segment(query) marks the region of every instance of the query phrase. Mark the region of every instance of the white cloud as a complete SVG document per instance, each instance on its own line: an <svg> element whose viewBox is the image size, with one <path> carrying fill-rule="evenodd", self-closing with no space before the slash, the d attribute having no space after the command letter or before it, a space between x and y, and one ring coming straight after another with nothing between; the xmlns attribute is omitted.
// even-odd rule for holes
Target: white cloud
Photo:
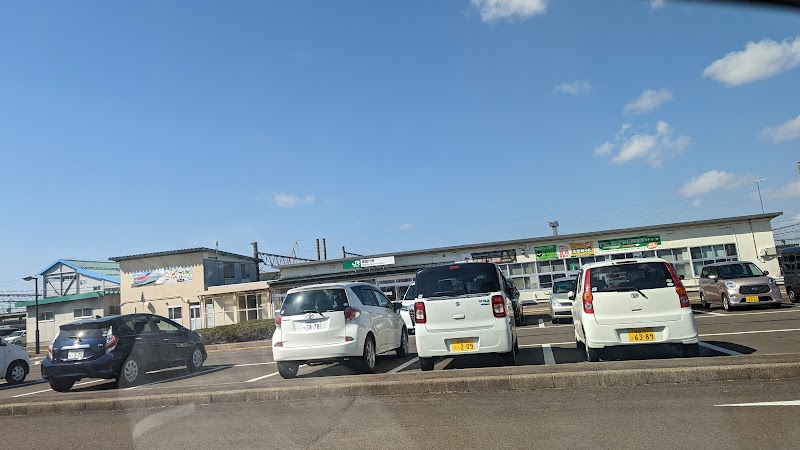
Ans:
<svg viewBox="0 0 800 450"><path fill-rule="evenodd" d="M579 95L584 93L588 93L591 89L591 85L589 81L582 81L564 82L559 84L554 87L554 92L557 92L574 95Z"/></svg>
<svg viewBox="0 0 800 450"><path fill-rule="evenodd" d="M703 206L703 201L700 199L694 199L691 204L693 209L698 209Z"/></svg>
<svg viewBox="0 0 800 450"><path fill-rule="evenodd" d="M650 0L650 6L651 10L656 9L663 8L661 7L665 6L666 1L664 0Z"/></svg>
<svg viewBox="0 0 800 450"><path fill-rule="evenodd" d="M638 98L628 103L624 107L624 113L639 114L651 111L664 103L673 99L671 91L667 89L663 88L658 90L646 89L642 92Z"/></svg>
<svg viewBox="0 0 800 450"><path fill-rule="evenodd" d="M276 206L281 207L293 207L298 204L313 204L316 200L314 196L310 194L307 194L301 197L297 195L293 194L280 193L276 193L271 196Z"/></svg>
<svg viewBox="0 0 800 450"><path fill-rule="evenodd" d="M777 126L764 129L763 134L766 138L770 139L775 144L785 141L790 140L800 139L800 114L797 117Z"/></svg>
<svg viewBox="0 0 800 450"><path fill-rule="evenodd" d="M693 177L679 189L680 194L686 197L691 197L704 194L723 189L731 189L742 185L747 180L728 172L715 170L711 170L700 175Z"/></svg>
<svg viewBox="0 0 800 450"><path fill-rule="evenodd" d="M610 156L610 161L615 164L622 164L641 159L645 161L653 167L660 167L665 159L673 157L685 151L690 142L690 137L683 135L676 135L669 125L663 121L659 121L653 129L647 129L628 135L633 126L629 123L623 124L612 140L605 142L594 149L594 155L599 157ZM614 150L619 148L619 152L614 155Z"/></svg>
<svg viewBox="0 0 800 450"><path fill-rule="evenodd" d="M615 147L615 145L608 141L606 141L606 142L595 148L594 152L595 156L606 156L611 154Z"/></svg>
<svg viewBox="0 0 800 450"><path fill-rule="evenodd" d="M765 188L764 183L761 183L762 196L764 200L771 199L783 199L790 200L796 197L800 197L800 181L796 181L779 188L775 188L767 190Z"/></svg>
<svg viewBox="0 0 800 450"><path fill-rule="evenodd" d="M791 69L800 64L800 35L793 40L788 39L781 42L768 39L764 39L759 42L748 41L743 51L732 52L713 62L703 71L703 75L713 79L727 86L736 86L772 77L780 73Z"/></svg>
<svg viewBox="0 0 800 450"><path fill-rule="evenodd" d="M513 18L526 19L541 14L545 14L547 8L548 0L470 0L471 5L480 11L481 19L487 23L493 23L503 19L515 19Z"/></svg>
<svg viewBox="0 0 800 450"><path fill-rule="evenodd" d="M400 227L402 231L408 231L413 229L413 224L407 223L406 224L402 224L401 227Z"/></svg>

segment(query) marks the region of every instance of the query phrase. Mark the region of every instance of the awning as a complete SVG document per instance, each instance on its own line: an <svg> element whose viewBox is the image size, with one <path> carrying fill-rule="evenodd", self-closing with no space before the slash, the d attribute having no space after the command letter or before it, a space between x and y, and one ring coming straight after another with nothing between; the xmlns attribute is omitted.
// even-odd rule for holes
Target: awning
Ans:
<svg viewBox="0 0 800 450"><path fill-rule="evenodd" d="M58 297L42 298L38 300L38 304L42 305L86 299L99 298L104 296L106 292L100 291L94 291L92 292ZM17 302L16 305L20 307L26 307L35 306L36 302L35 300L33 301Z"/></svg>
<svg viewBox="0 0 800 450"><path fill-rule="evenodd" d="M197 297L209 297L228 294L245 293L249 292L268 291L270 288L270 282L260 281L256 282L240 283L234 284L208 287L207 290L195 293Z"/></svg>

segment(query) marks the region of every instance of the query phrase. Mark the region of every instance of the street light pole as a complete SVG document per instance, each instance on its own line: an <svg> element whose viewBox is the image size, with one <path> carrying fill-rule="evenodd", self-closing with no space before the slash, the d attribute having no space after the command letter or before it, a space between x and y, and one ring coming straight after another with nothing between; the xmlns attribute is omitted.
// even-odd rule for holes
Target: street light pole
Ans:
<svg viewBox="0 0 800 450"><path fill-rule="evenodd" d="M35 352L37 355L40 354L40 344L39 321L39 313L38 290L38 277L28 276L23 278L24 281L28 281L35 280L35 313L36 317L35 322Z"/></svg>
<svg viewBox="0 0 800 450"><path fill-rule="evenodd" d="M749 180L750 183L756 183L758 191L760 204L761 204L762 214L764 213L764 208L760 190L760 182L764 181L768 178L760 178L762 179L753 180Z"/></svg>

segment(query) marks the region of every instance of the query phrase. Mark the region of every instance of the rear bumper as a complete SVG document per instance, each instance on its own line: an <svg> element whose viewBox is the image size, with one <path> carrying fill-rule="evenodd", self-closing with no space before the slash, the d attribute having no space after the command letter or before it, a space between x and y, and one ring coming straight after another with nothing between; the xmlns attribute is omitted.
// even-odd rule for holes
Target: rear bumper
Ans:
<svg viewBox="0 0 800 450"><path fill-rule="evenodd" d="M332 344L295 347L286 347L276 346L279 342L272 342L272 353L274 361L319 361L340 358L361 356L363 353L363 342L361 345L357 339L353 341Z"/></svg>
<svg viewBox="0 0 800 450"><path fill-rule="evenodd" d="M421 327L416 330L415 336L417 352L420 357L453 356L488 353L506 353L512 350L513 345L511 328L501 328L497 327L486 330L443 332L431 333ZM475 346L475 350L453 352L450 345L453 339L473 339Z"/></svg>
<svg viewBox="0 0 800 450"><path fill-rule="evenodd" d="M759 301L757 302L747 302L745 297L753 297L737 293L729 295L730 304L742 306L764 304L778 304L782 303L782 297L778 288L776 288L769 292L761 294L753 295L758 297Z"/></svg>
<svg viewBox="0 0 800 450"><path fill-rule="evenodd" d="M698 334L694 318L690 312L677 321L611 325L599 325L593 320L587 320L583 322L586 345L591 348L602 348L612 346L637 345L673 343L684 344L694 344L699 342ZM631 341L628 333L637 330L647 330L655 332L655 340L647 341Z"/></svg>
<svg viewBox="0 0 800 450"><path fill-rule="evenodd" d="M551 302L550 307L551 317L556 318L568 318L572 317L572 305L566 305L554 306Z"/></svg>
<svg viewBox="0 0 800 450"><path fill-rule="evenodd" d="M113 354L107 354L95 360L91 361L63 362L52 362L49 357L45 358L41 364L41 375L44 380L48 380L52 378L71 378L75 379L88 378L103 378L108 379L115 378L119 373L120 363L114 360Z"/></svg>

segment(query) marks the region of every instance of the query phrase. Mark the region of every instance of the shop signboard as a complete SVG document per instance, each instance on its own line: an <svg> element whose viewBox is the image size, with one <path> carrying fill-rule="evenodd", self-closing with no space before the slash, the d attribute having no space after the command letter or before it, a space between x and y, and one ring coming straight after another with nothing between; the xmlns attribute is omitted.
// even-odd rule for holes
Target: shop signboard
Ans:
<svg viewBox="0 0 800 450"><path fill-rule="evenodd" d="M648 235L646 236L642 236L605 240L599 240L598 245L599 249L604 252L615 251L630 250L628 249L650 250L658 248L661 246L661 240L659 235Z"/></svg>
<svg viewBox="0 0 800 450"><path fill-rule="evenodd" d="M485 252L479 252L471 253L471 260L475 262L507 263L513 263L517 261L515 249L504 249L506 250L501 250Z"/></svg>
<svg viewBox="0 0 800 450"><path fill-rule="evenodd" d="M593 245L591 241L586 242L572 243L569 244L571 255L573 257L579 257L590 256L594 255L594 249Z"/></svg>
<svg viewBox="0 0 800 450"><path fill-rule="evenodd" d="M534 250L537 260L544 260L557 259L558 255L557 245L550 245L548 246L538 246L534 247Z"/></svg>

